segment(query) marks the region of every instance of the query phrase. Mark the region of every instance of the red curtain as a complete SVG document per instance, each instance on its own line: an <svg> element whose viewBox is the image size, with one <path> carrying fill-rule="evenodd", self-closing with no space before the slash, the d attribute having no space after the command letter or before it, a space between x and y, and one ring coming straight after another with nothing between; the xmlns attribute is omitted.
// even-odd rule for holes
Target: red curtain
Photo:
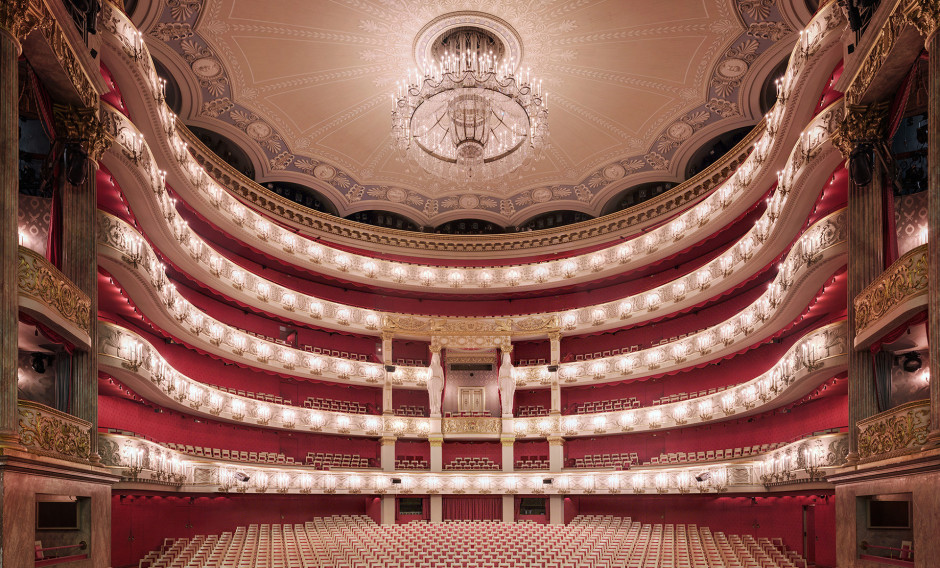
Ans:
<svg viewBox="0 0 940 568"><path fill-rule="evenodd" d="M443 520L502 520L502 497L452 497L444 496L442 500Z"/></svg>

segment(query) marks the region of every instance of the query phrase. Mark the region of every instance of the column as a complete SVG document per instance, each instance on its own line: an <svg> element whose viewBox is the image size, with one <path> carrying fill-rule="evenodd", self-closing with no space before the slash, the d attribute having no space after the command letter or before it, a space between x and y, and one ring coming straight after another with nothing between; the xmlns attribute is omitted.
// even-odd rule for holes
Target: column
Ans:
<svg viewBox="0 0 940 568"><path fill-rule="evenodd" d="M560 387L558 379L558 367L560 359L560 343L561 335L559 331L549 332L550 345L551 345L549 372L551 381L550 410L550 415L560 415L561 411L561 404Z"/></svg>
<svg viewBox="0 0 940 568"><path fill-rule="evenodd" d="M930 420L931 430L928 434L927 447L940 447L940 240L937 235L940 230L940 36L937 32L940 27L940 6L928 0L919 0L911 3L908 14L911 21L926 38L925 46L929 54L928 65L928 212L928 272L930 276L928 284L928 319L930 390Z"/></svg>
<svg viewBox="0 0 940 568"><path fill-rule="evenodd" d="M510 437L503 437L501 440L501 444L502 472L510 472L514 471L514 438Z"/></svg>
<svg viewBox="0 0 940 568"><path fill-rule="evenodd" d="M382 471L389 472L395 471L395 465L396 459L395 446L397 438L393 436L383 436L380 440L381 445L380 454L380 463Z"/></svg>
<svg viewBox="0 0 940 568"><path fill-rule="evenodd" d="M76 159L82 154L86 155L84 180L74 185L63 179L62 204L62 273L90 298L92 315L89 319L89 332L92 343L91 349L78 349L72 354L71 391L68 413L92 423L92 432L97 431L97 303L98 295L97 290L96 217L96 175L100 158L111 144L111 139L98 119L96 109L54 105L54 114L59 136L70 148ZM97 461L97 436L92 435L91 460Z"/></svg>
<svg viewBox="0 0 940 568"><path fill-rule="evenodd" d="M442 447L443 443L443 437L439 436L429 436L430 452L430 472L439 473L443 471Z"/></svg>
<svg viewBox="0 0 940 568"><path fill-rule="evenodd" d="M515 496L511 494L504 494L502 497L502 522L506 523L510 523L514 522L515 510Z"/></svg>
<svg viewBox="0 0 940 568"><path fill-rule="evenodd" d="M396 522L395 515L396 497L393 495L382 495L381 512L381 525L394 525Z"/></svg>
<svg viewBox="0 0 940 568"><path fill-rule="evenodd" d="M884 170L876 143L883 137L884 123L889 103L882 102L870 105L850 105L846 110L846 116L833 141L849 161L850 180L848 202L848 247L847 292L849 337L854 339L856 332L854 298L884 270L883 247L883 212ZM858 351L851 348L848 359L849 423L850 434L848 462L857 462L857 434L856 423L877 413L877 404L874 371L870 353L866 350Z"/></svg>
<svg viewBox="0 0 940 568"><path fill-rule="evenodd" d="M552 495L548 497L549 503L549 524L558 525L564 524L564 499L562 495Z"/></svg>
<svg viewBox="0 0 940 568"><path fill-rule="evenodd" d="M382 337L382 357L385 367L385 380L383 386L382 411L384 415L390 415L394 414L393 399L393 375L395 371L392 342L393 338L393 334L389 332L383 332Z"/></svg>
<svg viewBox="0 0 940 568"><path fill-rule="evenodd" d="M564 438L560 436L548 436L547 440L549 444L549 471L554 472L561 472L564 464Z"/></svg>
<svg viewBox="0 0 940 568"><path fill-rule="evenodd" d="M438 494L432 494L429 501L430 517L430 523L435 524L439 524L443 522L442 501L442 495Z"/></svg>
<svg viewBox="0 0 940 568"><path fill-rule="evenodd" d="M0 445L18 445L17 410L18 302L18 238L17 221L18 207L19 91L17 59L21 51L20 41L37 25L38 19L30 10L30 2L26 0L4 0L0 5Z"/></svg>

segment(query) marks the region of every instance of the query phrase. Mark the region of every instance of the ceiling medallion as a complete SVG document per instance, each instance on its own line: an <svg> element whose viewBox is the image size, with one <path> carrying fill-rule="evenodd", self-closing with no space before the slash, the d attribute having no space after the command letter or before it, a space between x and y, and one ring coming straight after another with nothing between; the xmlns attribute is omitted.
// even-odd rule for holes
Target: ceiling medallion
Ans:
<svg viewBox="0 0 940 568"><path fill-rule="evenodd" d="M540 82L531 78L529 70L519 69L522 52L518 37L508 24L490 16L477 13L458 13L441 17L424 28L415 42L415 59L417 66L399 86L393 97L392 132L394 142L404 156L435 176L464 185L478 184L501 177L538 158L548 133L546 93L542 91Z"/></svg>

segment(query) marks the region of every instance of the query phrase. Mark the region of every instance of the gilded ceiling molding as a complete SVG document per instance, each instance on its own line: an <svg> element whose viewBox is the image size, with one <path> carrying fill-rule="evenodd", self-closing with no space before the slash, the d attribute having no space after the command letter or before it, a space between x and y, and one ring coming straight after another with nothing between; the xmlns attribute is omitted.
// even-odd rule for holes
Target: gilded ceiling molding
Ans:
<svg viewBox="0 0 940 568"><path fill-rule="evenodd" d="M89 159L98 162L103 154L108 150L113 142L113 138L98 118L98 110L94 108L80 108L68 105L55 104L53 108L57 128L61 130L61 136L67 140L77 142L87 154Z"/></svg>
<svg viewBox="0 0 940 568"><path fill-rule="evenodd" d="M919 296L924 296L928 293L929 267L927 252L927 245L925 244L911 250L896 261L854 298L857 333L861 333L878 322L880 318L897 308Z"/></svg>
<svg viewBox="0 0 940 568"><path fill-rule="evenodd" d="M832 142L840 151L845 158L849 158L854 149L860 144L876 142L884 138L887 114L891 104L890 100L868 105L848 105L844 116L837 130L832 134Z"/></svg>

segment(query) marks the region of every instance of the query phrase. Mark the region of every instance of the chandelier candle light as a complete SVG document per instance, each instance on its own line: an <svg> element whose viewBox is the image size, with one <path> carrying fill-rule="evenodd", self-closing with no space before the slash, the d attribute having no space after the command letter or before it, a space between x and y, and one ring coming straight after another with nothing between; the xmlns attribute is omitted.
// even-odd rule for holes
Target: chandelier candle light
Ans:
<svg viewBox="0 0 940 568"><path fill-rule="evenodd" d="M482 29L465 27L450 30L439 38L431 52L438 59L422 62L420 69L412 69L407 79L399 83L397 91L393 96L392 135L404 156L414 160L421 168L439 177L464 184L474 184L501 177L538 158L548 132L546 94L542 91L541 82L531 78L528 70L518 72L514 58L504 58L500 41Z"/></svg>

